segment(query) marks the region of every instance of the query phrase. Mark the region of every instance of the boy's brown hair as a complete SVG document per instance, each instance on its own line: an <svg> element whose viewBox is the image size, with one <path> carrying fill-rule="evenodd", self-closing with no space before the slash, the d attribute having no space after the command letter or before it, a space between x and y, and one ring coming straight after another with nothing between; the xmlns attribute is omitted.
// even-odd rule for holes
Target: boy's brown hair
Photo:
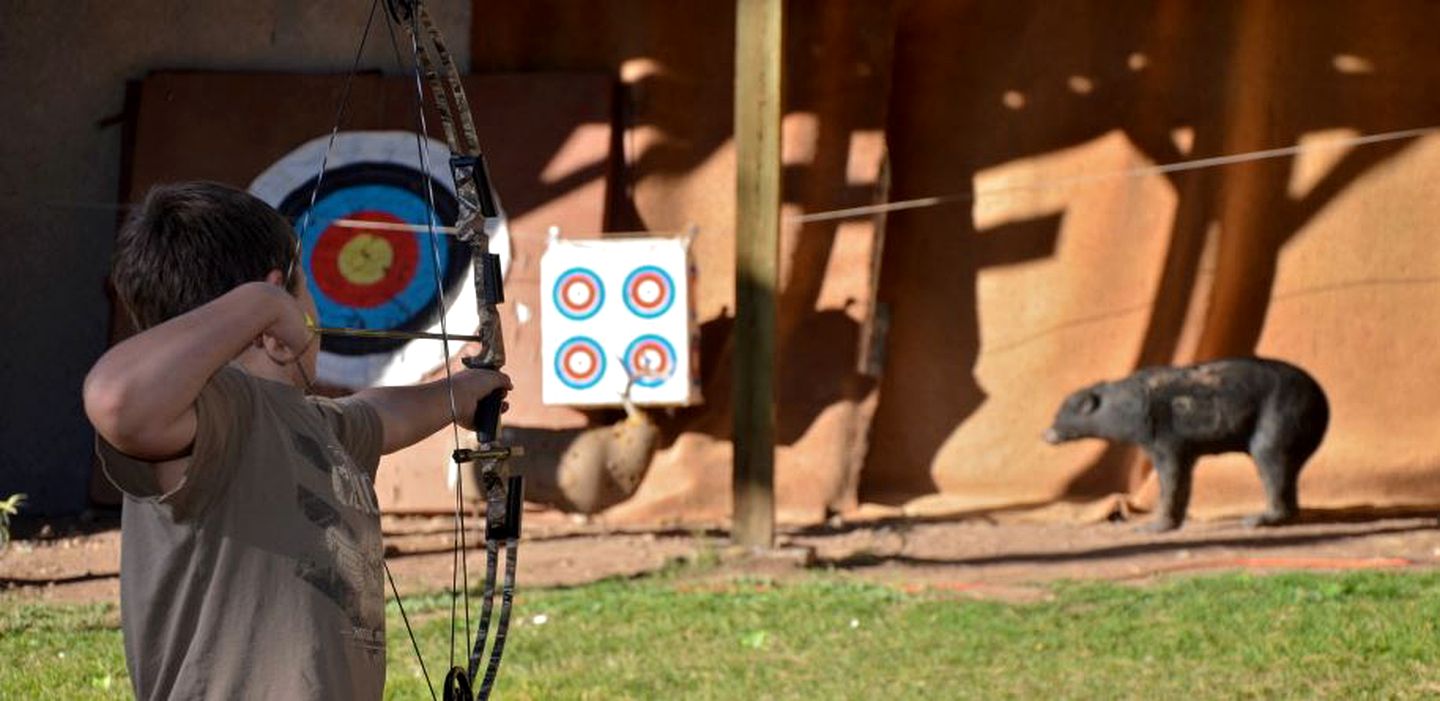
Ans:
<svg viewBox="0 0 1440 701"><path fill-rule="evenodd" d="M213 182L189 182L156 186L148 192L142 204L132 212L118 234L112 261L111 280L119 297L139 329L149 328L214 300L243 283L262 280L275 268L291 275L297 251L296 235L290 224L270 206L244 191ZM293 291L293 275L286 285Z"/></svg>

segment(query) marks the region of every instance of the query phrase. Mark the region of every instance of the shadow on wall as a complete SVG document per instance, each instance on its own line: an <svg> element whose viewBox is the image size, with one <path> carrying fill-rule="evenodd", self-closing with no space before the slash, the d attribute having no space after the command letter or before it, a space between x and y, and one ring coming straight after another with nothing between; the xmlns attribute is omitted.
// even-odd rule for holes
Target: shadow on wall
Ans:
<svg viewBox="0 0 1440 701"><path fill-rule="evenodd" d="M733 116L734 5L730 3L674 3L657 0L626 0L600 3L532 3L494 8L475 21L474 71L608 70L622 77L622 94L618 100L605 225L607 230L675 230L689 222L710 222L719 233L733 228L733 184L730 173L706 175L706 165L730 147ZM814 114L813 126L798 129L810 155L804 162L788 162L783 174L786 202L813 212L866 204L874 200L874 172L857 181L850 173L854 134L883 129L892 8L878 3L824 3L807 0L787 4L786 75L814 77L786 81L786 112ZM837 401L855 401L873 389L873 383L854 372L860 325L844 309L820 308L821 290L840 224L831 222L785 231L788 276L779 298L779 333L778 440L787 446L803 435L823 409ZM728 258L732 257L730 237L700 235L695 256L703 269L701 372L707 404L658 417L668 446L683 432L698 431L721 439L730 436L730 284ZM673 195L685 180L704 179L703 188L716 192L701 202ZM616 419L618 412L588 412L592 425Z"/></svg>
<svg viewBox="0 0 1440 701"><path fill-rule="evenodd" d="M898 19L887 135L895 170L893 200L965 191L981 168L1050 153L1120 130L1152 163L1168 163L1293 145L1312 133L1343 128L1366 134L1430 125L1440 112L1421 90L1404 90L1409 77L1433 73L1433 53L1417 51L1421 29L1440 20L1440 6L1405 2L1377 14L1336 3L1315 3L1298 13L1271 2L1178 3L1044 2L959 4L922 0ZM1253 353L1264 323L1280 249L1315 215L1355 180L1408 147L1405 141L1353 148L1302 193L1293 191L1295 162L1288 158L1165 174L1178 199L1161 274L1139 348L1116 347L1140 366ZM900 490L896 500L924 492L942 443L986 401L974 375L982 343L977 330L976 273L993 262L981 254L978 235L963 209L952 207L893 214L880 294L893 306L890 354L862 489L872 493ZM1061 491L1078 496L1125 490L1134 482L1136 462L1125 450L1112 450L1077 475ZM1217 265L1209 296L1190 309L1206 232L1218 224ZM1178 347L1188 324L1200 324L1195 348ZM1000 247L1044 256L1030 240ZM1033 440L1031 427L1017 427L1015 440Z"/></svg>

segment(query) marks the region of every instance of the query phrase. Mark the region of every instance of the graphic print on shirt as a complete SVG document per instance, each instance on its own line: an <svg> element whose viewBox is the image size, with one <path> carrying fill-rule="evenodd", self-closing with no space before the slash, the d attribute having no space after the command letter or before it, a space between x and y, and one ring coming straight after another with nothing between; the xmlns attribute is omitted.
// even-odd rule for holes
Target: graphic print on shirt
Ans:
<svg viewBox="0 0 1440 701"><path fill-rule="evenodd" d="M293 437L297 451L309 465L328 476L333 493L327 498L297 482L297 504L307 519L319 529L320 547L329 555L298 560L296 574L333 602L349 616L351 628L343 634L355 641L357 647L378 655L384 651L383 588L381 560L382 547L378 528L357 530L347 523L341 511L331 503L331 499L366 515L359 518L371 518L378 510L369 480L357 471L345 453L325 450L310 437L295 433Z"/></svg>
<svg viewBox="0 0 1440 701"><path fill-rule="evenodd" d="M373 485L370 479L356 468L347 452L339 445L333 444L323 447L310 436L296 433L292 438L298 452L302 454L310 464L330 476L335 498L342 504L367 515L378 516L380 512Z"/></svg>

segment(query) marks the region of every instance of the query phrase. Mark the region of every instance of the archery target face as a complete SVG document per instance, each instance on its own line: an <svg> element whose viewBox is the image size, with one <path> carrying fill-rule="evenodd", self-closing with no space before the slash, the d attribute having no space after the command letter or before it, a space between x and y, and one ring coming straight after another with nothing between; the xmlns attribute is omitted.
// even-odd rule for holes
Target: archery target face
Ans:
<svg viewBox="0 0 1440 701"><path fill-rule="evenodd" d="M633 314L645 318L655 318L663 315L674 301L674 283L669 274L662 268L652 265L645 265L628 274L624 285L626 305Z"/></svg>
<svg viewBox="0 0 1440 701"><path fill-rule="evenodd" d="M634 340L626 350L624 356L630 375L634 377L636 384L645 387L659 387L673 375L676 365L675 349L671 343L659 335L647 334Z"/></svg>
<svg viewBox="0 0 1440 701"><path fill-rule="evenodd" d="M552 301L556 309L567 318L578 321L590 318L598 312L604 301L604 286L597 274L587 268L575 267L561 274L553 287Z"/></svg>
<svg viewBox="0 0 1440 701"><path fill-rule="evenodd" d="M555 372L562 382L573 389L582 390L594 386L604 374L606 362L602 347L592 339L585 337L577 337L565 341L555 355Z"/></svg>
<svg viewBox="0 0 1440 701"><path fill-rule="evenodd" d="M442 286L453 299L469 262L468 251L451 237L440 238L432 252L428 233L354 228L339 222L356 220L385 223L446 225L456 219L454 197L437 197L435 211L431 210L426 196L407 190L403 179L419 176L386 164L363 164L335 170L327 175L313 209L309 208L308 186L296 191L278 209L301 223L302 265L310 279L322 326L393 330L424 330L437 315L437 289ZM343 354L362 354L373 349L397 349L404 341L328 337L322 340L322 349Z"/></svg>
<svg viewBox="0 0 1440 701"><path fill-rule="evenodd" d="M420 142L410 132L345 132L337 135L312 209L311 202L321 161L326 159L329 137L315 138L276 162L250 185L251 192L276 208L294 224L301 241L301 258L322 326L439 333L443 327L453 333L472 334L478 323L469 247L451 236L419 231L351 227L347 221L443 227L453 225L458 213L445 145L430 138ZM349 388L416 382L444 362L443 345L438 342L328 336L322 338L317 380ZM502 272L508 265L508 235L503 226L491 242L491 251L501 254Z"/></svg>
<svg viewBox="0 0 1440 701"><path fill-rule="evenodd" d="M694 404L700 400L693 353L694 317L690 303L688 245L680 238L552 240L541 260L541 290L545 290L540 311L542 366L542 397L547 404L582 406L611 406L619 404L629 384L630 397L636 404L670 406Z"/></svg>

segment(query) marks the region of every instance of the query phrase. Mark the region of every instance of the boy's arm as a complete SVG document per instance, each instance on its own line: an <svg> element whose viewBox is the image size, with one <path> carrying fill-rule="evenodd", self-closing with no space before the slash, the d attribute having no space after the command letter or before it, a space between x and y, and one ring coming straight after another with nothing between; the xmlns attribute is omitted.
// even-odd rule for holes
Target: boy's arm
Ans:
<svg viewBox="0 0 1440 701"><path fill-rule="evenodd" d="M196 435L195 402L210 377L252 343L275 343L278 354L295 356L291 349L302 349L311 335L296 299L280 286L263 282L244 283L209 303L128 338L106 352L86 376L83 391L85 410L96 430L111 446L133 457L157 461L186 455Z"/></svg>
<svg viewBox="0 0 1440 701"><path fill-rule="evenodd" d="M446 380L442 379L418 385L372 388L358 392L353 396L371 406L379 416L383 431L382 454L386 454L408 447L448 425L452 421L450 392ZM508 390L512 387L509 377L498 371L467 369L454 374L451 381L454 391L455 408L462 427L473 431L473 413L478 400L498 389Z"/></svg>

